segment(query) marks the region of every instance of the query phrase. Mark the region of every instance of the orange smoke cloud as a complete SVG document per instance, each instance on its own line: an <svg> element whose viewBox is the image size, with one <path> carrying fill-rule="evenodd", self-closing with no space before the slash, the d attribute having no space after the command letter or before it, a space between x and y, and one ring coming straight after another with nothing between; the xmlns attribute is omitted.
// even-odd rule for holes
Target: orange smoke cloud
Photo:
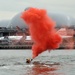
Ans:
<svg viewBox="0 0 75 75"><path fill-rule="evenodd" d="M42 9L32 8L30 8L28 9L22 13L21 18L26 22L29 27L30 34L32 38L33 42L34 40L34 45L32 47L33 54L33 58L34 58L40 54L41 53L49 49L49 50L58 48L62 40L60 36L55 30L55 22L49 17L48 16L46 10Z"/></svg>

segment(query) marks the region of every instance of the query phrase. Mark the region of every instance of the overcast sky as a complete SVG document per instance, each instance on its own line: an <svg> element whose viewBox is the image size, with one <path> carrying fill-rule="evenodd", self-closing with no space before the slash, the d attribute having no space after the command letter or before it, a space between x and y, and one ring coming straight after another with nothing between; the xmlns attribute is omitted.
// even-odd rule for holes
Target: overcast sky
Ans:
<svg viewBox="0 0 75 75"><path fill-rule="evenodd" d="M54 12L57 13L55 12L67 14L68 15L75 16L75 0L0 0L0 20L6 19L10 19L18 13L23 11L26 7L29 7L34 6L32 7L37 7L40 8L38 7L46 9L50 12Z"/></svg>

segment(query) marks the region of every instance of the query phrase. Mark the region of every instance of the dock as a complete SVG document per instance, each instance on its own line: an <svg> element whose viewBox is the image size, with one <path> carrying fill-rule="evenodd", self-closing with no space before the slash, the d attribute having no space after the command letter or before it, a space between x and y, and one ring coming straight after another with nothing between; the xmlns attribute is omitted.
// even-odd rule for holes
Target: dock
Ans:
<svg viewBox="0 0 75 75"><path fill-rule="evenodd" d="M0 49L31 49L32 47L32 45L0 45Z"/></svg>

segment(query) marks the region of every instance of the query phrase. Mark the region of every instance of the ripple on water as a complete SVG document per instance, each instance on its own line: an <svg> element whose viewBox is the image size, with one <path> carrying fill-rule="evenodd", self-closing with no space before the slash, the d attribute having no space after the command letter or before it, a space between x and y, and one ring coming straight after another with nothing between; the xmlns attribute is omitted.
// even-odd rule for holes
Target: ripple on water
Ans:
<svg viewBox="0 0 75 75"><path fill-rule="evenodd" d="M70 55L66 55L62 56L64 55L60 55L58 56L40 56L35 59L29 64L27 64L25 63L26 57L20 57L22 56L18 57L14 57L10 58L12 57L5 58L7 57L0 58L0 75L1 75L2 72L2 75L8 75L6 74L11 75L9 74L14 75L74 75L75 73L75 57L74 59L75 56L73 55L74 56Z"/></svg>

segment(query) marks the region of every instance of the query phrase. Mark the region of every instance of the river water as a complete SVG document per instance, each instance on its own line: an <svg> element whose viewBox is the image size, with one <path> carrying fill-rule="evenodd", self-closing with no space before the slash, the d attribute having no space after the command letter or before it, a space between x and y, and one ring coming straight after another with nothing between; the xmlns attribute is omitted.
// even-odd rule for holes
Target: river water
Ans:
<svg viewBox="0 0 75 75"><path fill-rule="evenodd" d="M11 49L13 50L9 49L11 50L0 50L0 75L75 75L75 50L58 50L52 51L49 53L48 51L44 52L34 59L30 64L26 64L26 60L27 58L31 58L32 54L31 50L20 50L22 49L17 50Z"/></svg>

